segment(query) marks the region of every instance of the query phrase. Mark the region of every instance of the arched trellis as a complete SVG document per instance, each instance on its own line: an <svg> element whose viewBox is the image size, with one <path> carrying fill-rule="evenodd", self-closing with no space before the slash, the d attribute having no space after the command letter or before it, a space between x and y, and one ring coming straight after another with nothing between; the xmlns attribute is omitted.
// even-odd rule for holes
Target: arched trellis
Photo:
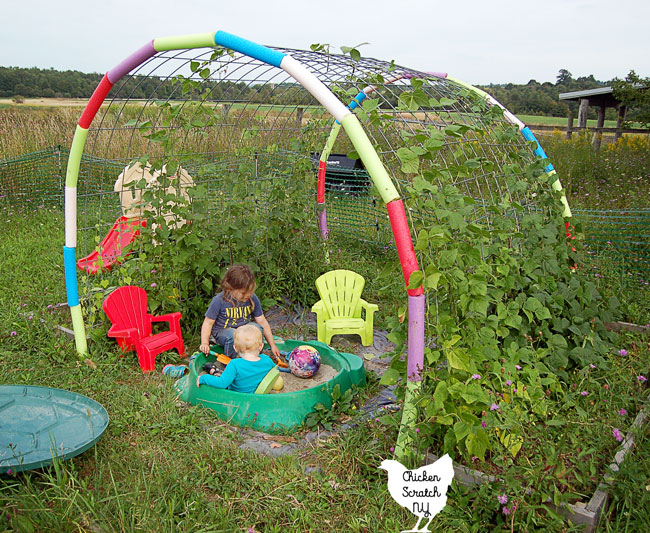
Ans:
<svg viewBox="0 0 650 533"><path fill-rule="evenodd" d="M354 111L374 89L372 85L360 92L347 106L291 53L265 47L222 31L211 33L154 39L106 73L92 96L79 121L72 145L66 177L65 198L65 239L64 256L66 287L75 335L76 346L79 353L87 353L85 328L80 304L76 265L77 225L77 185L79 170L90 125L112 88L129 73L158 53L176 50L221 47L232 50L271 66L280 68L294 79L318 101L336 121L321 157L319 172L318 199L321 218L321 233L326 234L326 222L324 204L324 180L327 157L342 127L364 164L377 191L386 205L392 233L395 242L404 279L407 286L412 273L419 269L402 198ZM398 456L405 455L409 441L406 430L415 418L413 399L417 394L424 365L424 352L425 298L422 286L415 288L407 289L409 309L407 390L401 431L396 450ZM527 140L536 140L529 129L506 110L505 116L508 121L517 125ZM484 96L491 105L500 105L488 95L443 74L433 74L437 78L450 80ZM410 70L395 74L389 82L408 79L414 75ZM546 157L538 143L537 156ZM556 180L552 186L561 191L560 181ZM550 164L546 169L549 174L555 174ZM564 199L566 215L571 214Z"/></svg>

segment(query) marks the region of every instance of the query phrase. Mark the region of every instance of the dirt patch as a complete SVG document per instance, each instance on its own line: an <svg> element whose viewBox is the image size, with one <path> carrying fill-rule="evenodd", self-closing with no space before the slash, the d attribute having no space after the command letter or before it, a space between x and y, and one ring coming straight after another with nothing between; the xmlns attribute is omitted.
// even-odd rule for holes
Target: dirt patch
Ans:
<svg viewBox="0 0 650 533"><path fill-rule="evenodd" d="M330 380L335 377L338 371L329 365L322 364L316 375L311 378L306 379L297 377L292 374L284 372L281 374L284 380L284 386L282 390L276 393L275 390L273 393L278 394L294 392L307 389L318 386Z"/></svg>

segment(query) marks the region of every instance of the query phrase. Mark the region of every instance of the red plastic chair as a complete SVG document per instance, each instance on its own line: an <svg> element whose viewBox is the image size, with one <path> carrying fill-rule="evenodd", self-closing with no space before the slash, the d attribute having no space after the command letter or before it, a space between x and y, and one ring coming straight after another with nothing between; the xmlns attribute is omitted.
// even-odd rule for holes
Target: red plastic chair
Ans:
<svg viewBox="0 0 650 533"><path fill-rule="evenodd" d="M185 356L185 349L180 328L181 313L177 312L156 317L147 313L147 295L144 289L134 286L123 286L113 291L103 302L103 308L112 324L107 335L116 339L118 344L123 351L135 350L141 367L144 372L149 372L155 370L155 356L161 352L175 348L181 356ZM152 334L152 322L168 322L170 326L170 331Z"/></svg>

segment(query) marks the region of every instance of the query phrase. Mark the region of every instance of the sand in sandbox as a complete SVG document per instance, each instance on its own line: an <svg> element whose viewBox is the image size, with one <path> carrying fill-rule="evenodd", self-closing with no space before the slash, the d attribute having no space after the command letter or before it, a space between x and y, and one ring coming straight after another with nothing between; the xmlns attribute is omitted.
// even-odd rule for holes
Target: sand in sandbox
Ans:
<svg viewBox="0 0 650 533"><path fill-rule="evenodd" d="M278 394L294 392L318 386L332 379L337 375L338 371L329 365L321 364L319 371L312 378L299 378L290 373L282 372L281 375L284 380L284 387L280 392L272 391L272 393L280 393Z"/></svg>

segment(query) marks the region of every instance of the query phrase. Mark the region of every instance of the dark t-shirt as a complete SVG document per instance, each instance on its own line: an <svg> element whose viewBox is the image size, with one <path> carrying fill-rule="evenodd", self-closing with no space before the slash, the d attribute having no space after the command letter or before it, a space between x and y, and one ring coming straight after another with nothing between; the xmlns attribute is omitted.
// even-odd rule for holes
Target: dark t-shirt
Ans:
<svg viewBox="0 0 650 533"><path fill-rule="evenodd" d="M225 293L221 292L213 298L205 315L208 318L216 321L212 328L213 333L219 330L227 328L237 328L254 320L254 318L263 315L263 311L258 298L254 293L249 301L241 302L233 298L231 302L223 297ZM253 302L254 306L250 303Z"/></svg>

